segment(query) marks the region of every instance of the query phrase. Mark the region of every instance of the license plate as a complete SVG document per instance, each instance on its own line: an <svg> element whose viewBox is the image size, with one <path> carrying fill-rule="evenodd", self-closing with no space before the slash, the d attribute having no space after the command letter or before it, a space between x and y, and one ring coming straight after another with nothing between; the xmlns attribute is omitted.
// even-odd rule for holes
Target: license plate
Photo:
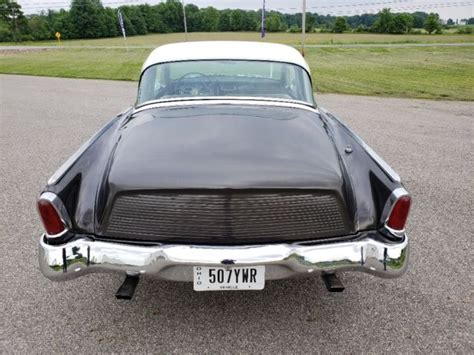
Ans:
<svg viewBox="0 0 474 355"><path fill-rule="evenodd" d="M198 266L193 268L194 276L194 291L208 291L231 290L263 290L265 283L265 266L247 266L235 267L231 266L227 267L210 267Z"/></svg>

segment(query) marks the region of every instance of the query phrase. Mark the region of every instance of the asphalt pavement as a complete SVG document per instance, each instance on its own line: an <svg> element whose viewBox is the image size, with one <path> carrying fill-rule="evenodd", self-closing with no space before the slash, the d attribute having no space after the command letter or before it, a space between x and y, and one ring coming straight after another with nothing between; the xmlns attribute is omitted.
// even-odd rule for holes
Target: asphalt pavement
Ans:
<svg viewBox="0 0 474 355"><path fill-rule="evenodd" d="M411 257L409 271L400 279L386 280L363 274L347 273L341 276L347 290L340 294L329 294L319 278L267 282L264 291L218 292L195 293L191 284L149 280L142 280L132 301L115 300L114 295L123 278L117 275L97 274L62 283L54 283L44 278L37 267L37 243L42 230L35 208L35 199L51 174L95 131L134 100L136 83L110 81L80 80L0 75L0 270L0 353L103 352L208 353L343 353L474 352L473 317L474 312L472 267L473 213L473 142L474 102L449 102L333 95L318 95L318 103L338 115L397 170L415 200L407 232L411 238Z"/></svg>

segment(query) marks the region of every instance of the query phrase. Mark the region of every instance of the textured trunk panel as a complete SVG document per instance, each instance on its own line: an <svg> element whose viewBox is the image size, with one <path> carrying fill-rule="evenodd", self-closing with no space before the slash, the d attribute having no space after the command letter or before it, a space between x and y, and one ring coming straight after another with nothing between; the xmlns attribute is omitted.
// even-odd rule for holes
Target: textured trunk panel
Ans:
<svg viewBox="0 0 474 355"><path fill-rule="evenodd" d="M182 190L118 195L113 206L104 235L109 237L150 241L167 241L224 244L317 239L347 234L349 230L346 211L343 204L336 195L330 192L298 191L239 191L231 190L209 191L190 191Z"/></svg>

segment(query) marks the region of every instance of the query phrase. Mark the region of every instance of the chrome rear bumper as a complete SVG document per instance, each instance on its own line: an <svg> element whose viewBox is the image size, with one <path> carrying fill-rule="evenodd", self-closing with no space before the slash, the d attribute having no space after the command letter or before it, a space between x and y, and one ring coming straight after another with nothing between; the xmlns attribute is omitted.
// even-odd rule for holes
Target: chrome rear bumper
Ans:
<svg viewBox="0 0 474 355"><path fill-rule="evenodd" d="M269 280L289 278L320 273L328 273L344 271L360 271L386 278L400 277L406 270L408 259L408 239L406 235L401 242L390 241L378 233L373 232L365 234L355 241L313 245L306 245L302 243L237 246L213 246L164 244L153 246L145 246L99 241L83 238L61 245L48 245L42 235L39 248L39 262L42 273L51 280L64 281L95 272L116 272L149 275L163 279L178 281L193 281L193 266L266 265L265 279Z"/></svg>

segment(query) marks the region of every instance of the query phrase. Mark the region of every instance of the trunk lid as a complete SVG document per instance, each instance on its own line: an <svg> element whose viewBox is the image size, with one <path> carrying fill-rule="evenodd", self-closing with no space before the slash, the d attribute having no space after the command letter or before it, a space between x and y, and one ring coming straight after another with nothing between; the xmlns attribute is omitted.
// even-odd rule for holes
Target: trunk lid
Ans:
<svg viewBox="0 0 474 355"><path fill-rule="evenodd" d="M340 168L338 155L317 114L308 110L280 107L258 106L211 105L150 110L139 113L123 128L120 140L114 154L108 178L109 184L115 191L178 188L290 188L341 189L343 182L343 175Z"/></svg>

